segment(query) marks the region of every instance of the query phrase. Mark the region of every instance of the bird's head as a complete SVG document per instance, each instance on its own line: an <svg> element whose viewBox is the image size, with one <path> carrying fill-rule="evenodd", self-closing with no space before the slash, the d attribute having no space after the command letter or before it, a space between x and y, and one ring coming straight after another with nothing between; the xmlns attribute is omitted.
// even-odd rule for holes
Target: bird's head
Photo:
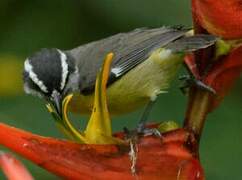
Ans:
<svg viewBox="0 0 242 180"><path fill-rule="evenodd" d="M62 102L64 98L67 94L76 90L78 86L75 81L78 81L77 72L78 71L73 58L68 54L58 49L42 49L42 50L34 54L30 57L25 60L24 67L24 89L27 94L31 94L40 97L44 99L53 106L58 114L62 117Z"/></svg>

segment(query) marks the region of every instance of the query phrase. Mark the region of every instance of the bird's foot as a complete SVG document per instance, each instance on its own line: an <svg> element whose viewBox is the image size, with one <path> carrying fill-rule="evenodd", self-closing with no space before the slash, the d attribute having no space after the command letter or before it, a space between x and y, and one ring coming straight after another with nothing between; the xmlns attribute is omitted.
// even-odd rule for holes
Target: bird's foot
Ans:
<svg viewBox="0 0 242 180"><path fill-rule="evenodd" d="M128 128L124 127L124 131L125 137L126 142L128 142L130 147L130 151L129 153L131 164L131 171L133 175L136 175L137 171L136 169L136 165L138 157L138 145L137 147L138 142L141 137L154 135L157 137L162 138L162 136L158 129L152 128L146 128L130 130Z"/></svg>
<svg viewBox="0 0 242 180"><path fill-rule="evenodd" d="M184 83L180 86L180 90L181 90L183 94L187 94L188 90L190 87L195 85L197 87L202 90L208 91L209 92L213 94L216 94L216 91L212 88L201 81L197 79L196 78L189 75L184 75L179 77L179 80L183 82Z"/></svg>
<svg viewBox="0 0 242 180"><path fill-rule="evenodd" d="M162 138L162 136L159 130L155 128L146 128L144 129L140 132L139 133L144 135L142 136L149 136L153 135L157 137Z"/></svg>
<svg viewBox="0 0 242 180"><path fill-rule="evenodd" d="M149 136L153 136L151 135L158 137L158 138L162 138L162 134L161 133L158 129L154 128L145 128L139 129L139 128L132 130L127 129L129 128L124 127L125 140L136 142L140 139L138 138Z"/></svg>

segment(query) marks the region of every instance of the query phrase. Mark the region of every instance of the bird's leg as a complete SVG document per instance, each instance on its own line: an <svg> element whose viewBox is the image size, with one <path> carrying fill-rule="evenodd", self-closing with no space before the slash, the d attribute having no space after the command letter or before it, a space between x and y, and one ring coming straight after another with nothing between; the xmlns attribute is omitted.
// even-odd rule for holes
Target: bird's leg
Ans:
<svg viewBox="0 0 242 180"><path fill-rule="evenodd" d="M156 99L151 99L153 100L150 100L146 107L145 108L145 109L137 126L137 132L138 134L149 135L154 134L160 136L160 132L159 134L156 129L149 129L145 127L149 116L153 107L156 102Z"/></svg>
<svg viewBox="0 0 242 180"><path fill-rule="evenodd" d="M161 134L158 129L152 129L146 128L146 123L150 114L151 111L156 101L155 99L150 101L149 102L145 108L145 109L137 126L136 129L130 131L130 130L125 127L124 130L124 134L126 135L126 139L129 143L130 147L130 151L129 154L132 165L131 166L131 171L133 174L134 176L137 172L136 171L136 166L138 150L137 141L138 141L140 136L155 135L159 137L161 137Z"/></svg>
<svg viewBox="0 0 242 180"><path fill-rule="evenodd" d="M148 104L147 104L139 122L138 123L137 128L132 131L128 130L125 126L124 131L124 132L126 135L126 139L131 140L133 142L137 141L139 136L143 136L154 135L160 137L161 137L161 134L158 129L152 128L146 128L146 124L151 111L153 107L156 102L156 98L151 100L150 100Z"/></svg>

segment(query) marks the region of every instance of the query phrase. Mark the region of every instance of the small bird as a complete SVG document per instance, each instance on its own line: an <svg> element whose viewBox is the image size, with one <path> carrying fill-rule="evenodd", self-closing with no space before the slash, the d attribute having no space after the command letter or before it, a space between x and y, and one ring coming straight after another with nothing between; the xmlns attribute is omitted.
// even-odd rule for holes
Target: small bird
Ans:
<svg viewBox="0 0 242 180"><path fill-rule="evenodd" d="M109 77L107 91L108 105L111 115L117 115L133 111L147 104L147 106L142 119L145 119L156 99L159 94L166 92L171 82L179 68L182 65L185 54L201 49L209 47L215 43L216 37L209 35L192 35L188 29L165 27L150 29L145 28L137 29L130 32L117 34L107 38L86 44L70 50L63 51L55 48L51 49L43 49L26 59L24 66L24 89L26 93L38 96L45 99L55 107L57 112L61 115L61 104L63 99L70 93L75 93L70 103L70 110L75 113L86 114L90 113L92 109L96 76L102 64L106 54L113 52L114 56Z"/></svg>

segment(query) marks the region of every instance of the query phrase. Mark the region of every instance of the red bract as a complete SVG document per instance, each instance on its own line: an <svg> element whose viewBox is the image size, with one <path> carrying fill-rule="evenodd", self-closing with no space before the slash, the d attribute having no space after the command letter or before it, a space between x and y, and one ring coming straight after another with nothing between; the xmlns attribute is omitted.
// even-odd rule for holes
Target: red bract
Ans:
<svg viewBox="0 0 242 180"><path fill-rule="evenodd" d="M209 111L211 111L218 106L225 96L233 86L236 80L239 78L242 71L242 46L233 50L226 56L221 57L214 62L213 63L211 67L211 63L208 72L204 72L205 74L201 75L197 72L201 69L201 66L197 65L194 56L187 56L185 61L190 70L194 76L198 79L199 79L205 84L214 89L216 93L215 95L211 93L210 96Z"/></svg>
<svg viewBox="0 0 242 180"><path fill-rule="evenodd" d="M198 24L208 31L208 32L212 34L217 35L226 39L233 39L242 38L242 1L240 0L192 0L192 8L194 19L195 24Z"/></svg>
<svg viewBox="0 0 242 180"><path fill-rule="evenodd" d="M204 80L205 83L210 86L216 91L216 95L214 97L211 101L211 105L210 110L211 111L216 107L218 106L221 101L231 88L234 84L235 80L239 78L242 71L242 47L241 47L234 49L228 56L224 57L223 57L216 62L210 70Z"/></svg>
<svg viewBox="0 0 242 180"><path fill-rule="evenodd" d="M185 131L181 129L166 133L162 139L156 137L150 136L142 138L138 144L137 164L136 165L137 174L133 175L130 170L131 164L128 153L129 153L129 147L124 146L106 145L89 145L79 144L67 141L43 137L36 135L2 124L0 124L0 144L9 148L51 172L68 179L84 179L88 178L105 179L134 179L138 177L140 179L164 179L168 180L173 179L190 179L204 179L203 171L198 161L191 152L189 148L189 134Z"/></svg>

